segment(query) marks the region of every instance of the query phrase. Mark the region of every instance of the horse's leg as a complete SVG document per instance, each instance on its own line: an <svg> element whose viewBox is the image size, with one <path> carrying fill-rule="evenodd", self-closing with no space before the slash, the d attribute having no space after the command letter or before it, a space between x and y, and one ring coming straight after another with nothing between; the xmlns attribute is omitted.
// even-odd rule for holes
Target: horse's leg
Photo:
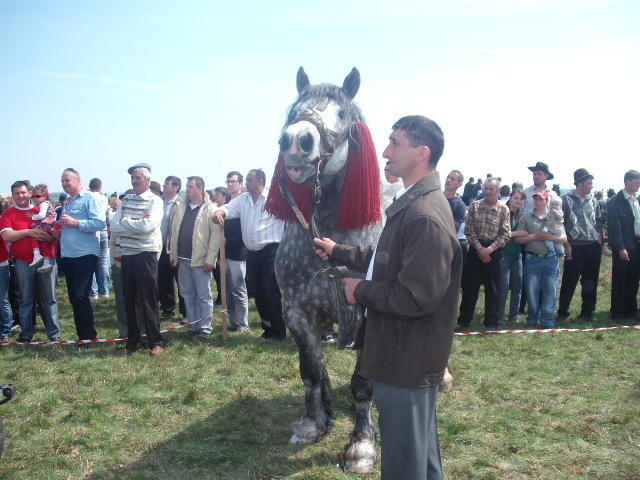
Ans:
<svg viewBox="0 0 640 480"><path fill-rule="evenodd" d="M323 360L323 355L320 335L314 334L312 328L305 328L305 321L299 317L294 319L289 311L289 327L299 349L300 372L304 384L305 406L305 414L301 419L293 423L293 434L289 443L300 444L298 443L308 444L317 442L324 434L328 433L333 425L331 399L330 401L331 389L330 381Z"/></svg>
<svg viewBox="0 0 640 480"><path fill-rule="evenodd" d="M376 428L373 422L371 411L373 399L373 388L370 382L358 375L360 360L360 350L358 350L356 366L351 381L351 389L354 397L355 413L355 426L351 436L351 443L346 447L345 458L345 471L359 474L366 473L372 470L377 457L376 447L377 433Z"/></svg>

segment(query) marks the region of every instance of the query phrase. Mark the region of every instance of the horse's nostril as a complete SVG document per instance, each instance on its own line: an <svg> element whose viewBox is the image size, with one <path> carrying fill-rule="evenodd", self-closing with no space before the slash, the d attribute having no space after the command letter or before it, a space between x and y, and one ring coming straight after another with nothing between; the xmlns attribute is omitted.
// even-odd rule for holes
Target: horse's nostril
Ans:
<svg viewBox="0 0 640 480"><path fill-rule="evenodd" d="M285 152L289 150L291 143L288 135L284 134L280 137L279 141L280 149L281 152Z"/></svg>
<svg viewBox="0 0 640 480"><path fill-rule="evenodd" d="M298 144L301 151L308 154L313 150L314 145L314 141L313 136L309 133L304 133L298 137Z"/></svg>

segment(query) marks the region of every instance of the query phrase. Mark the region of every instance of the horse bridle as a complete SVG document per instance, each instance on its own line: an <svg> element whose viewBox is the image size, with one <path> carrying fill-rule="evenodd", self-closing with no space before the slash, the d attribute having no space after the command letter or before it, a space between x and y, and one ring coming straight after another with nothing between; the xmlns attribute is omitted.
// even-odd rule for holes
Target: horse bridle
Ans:
<svg viewBox="0 0 640 480"><path fill-rule="evenodd" d="M323 112L327 107L330 101L329 96L324 98L311 100L302 111L298 113L289 125L302 121L307 121L315 126L320 135L320 139L325 151L320 157L313 180L309 184L312 194L308 223L305 219L287 185L285 167L281 167L278 173L279 189L285 201L293 211L312 249L320 248L314 243L314 238L323 238L316 224L316 211L321 198L320 176L328 162L332 157L339 145L348 140L350 147L359 148L359 145L352 134L352 127L357 129L357 125L348 126L338 133L326 126L319 112ZM337 305L340 318L348 318L347 324L354 322L357 314L356 307L348 304L342 289L341 279L350 275L346 266L338 265L334 258L329 257L330 268L323 269L317 272L313 279L326 275L331 278L338 305Z"/></svg>
<svg viewBox="0 0 640 480"><path fill-rule="evenodd" d="M311 100L296 116L289 125L302 121L306 121L314 125L319 133L322 146L326 152L320 155L319 169L322 170L337 148L349 138L350 146L358 146L352 136L350 126L346 126L342 131L338 132L331 129L326 125L319 112L324 112L330 101L330 97L325 97Z"/></svg>

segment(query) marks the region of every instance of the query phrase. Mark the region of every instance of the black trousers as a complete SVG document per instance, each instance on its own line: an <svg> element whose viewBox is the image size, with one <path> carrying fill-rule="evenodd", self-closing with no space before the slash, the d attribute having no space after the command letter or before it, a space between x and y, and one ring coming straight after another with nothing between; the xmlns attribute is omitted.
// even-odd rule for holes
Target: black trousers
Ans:
<svg viewBox="0 0 640 480"><path fill-rule="evenodd" d="M249 251L247 258L247 266L254 283L254 295L255 303L261 319L262 327L264 331L263 338L284 339L286 336L286 328L282 311L282 296L276 279L274 266L275 258L279 244L273 243L258 251Z"/></svg>
<svg viewBox="0 0 640 480"><path fill-rule="evenodd" d="M640 242L636 247L636 251L632 252L628 249L629 261L622 261L619 256L619 251L615 250L612 251L612 276L611 299L611 308L610 312L613 320L621 321L625 317L634 317L637 313L637 295L640 282L640 254Z"/></svg>
<svg viewBox="0 0 640 480"><path fill-rule="evenodd" d="M92 306L89 298L89 294L94 274L97 270L98 257L92 254L74 258L63 257L62 260L66 274L66 278L69 300L72 306L77 335L80 340L91 340L97 338L97 333L95 327L94 316Z"/></svg>
<svg viewBox="0 0 640 480"><path fill-rule="evenodd" d="M164 246L158 263L158 297L160 305L160 309L164 312L172 312L176 306L176 285L178 281L178 267L172 267L170 263L170 257ZM186 315L186 311L182 297L180 295L178 286L178 304L180 313L184 318Z"/></svg>
<svg viewBox="0 0 640 480"><path fill-rule="evenodd" d="M597 290L602 253L602 248L599 243L595 242L587 245L578 245L572 246L572 260L565 258L562 280L559 299L558 316L568 317L569 313L569 307L579 280L581 285L581 294L582 300L581 315L590 316L594 311L596 306L597 296Z"/></svg>
<svg viewBox="0 0 640 480"><path fill-rule="evenodd" d="M470 245L467 255L466 262L463 267L462 280L462 297L458 322L465 326L469 325L474 314L477 302L480 286L484 284L485 296L485 314L484 325L488 328L498 328L499 300L502 271L502 263L503 249L501 248L490 254L491 261L485 264L479 257L476 249ZM486 247L493 242L481 242Z"/></svg>
<svg viewBox="0 0 640 480"><path fill-rule="evenodd" d="M143 252L133 255L122 255L122 282L127 318L128 335L127 348L136 349L140 341L140 323L145 326L149 348L163 344L163 339L160 333L157 280L158 270L158 258L156 252ZM136 299L138 299L138 309L136 309Z"/></svg>

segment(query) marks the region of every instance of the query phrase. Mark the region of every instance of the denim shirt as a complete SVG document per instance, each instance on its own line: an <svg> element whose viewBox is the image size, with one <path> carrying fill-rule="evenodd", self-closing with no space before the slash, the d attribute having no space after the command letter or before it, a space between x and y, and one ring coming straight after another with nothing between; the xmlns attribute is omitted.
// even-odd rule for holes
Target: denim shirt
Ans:
<svg viewBox="0 0 640 480"><path fill-rule="evenodd" d="M99 231L106 227L106 219L103 206L100 201L89 191L82 190L77 196L67 201L63 207L62 214L65 214L79 221L78 227L73 227L65 225L62 227L60 240L61 244L61 253L62 257L76 258L91 254L100 257L100 236Z"/></svg>

